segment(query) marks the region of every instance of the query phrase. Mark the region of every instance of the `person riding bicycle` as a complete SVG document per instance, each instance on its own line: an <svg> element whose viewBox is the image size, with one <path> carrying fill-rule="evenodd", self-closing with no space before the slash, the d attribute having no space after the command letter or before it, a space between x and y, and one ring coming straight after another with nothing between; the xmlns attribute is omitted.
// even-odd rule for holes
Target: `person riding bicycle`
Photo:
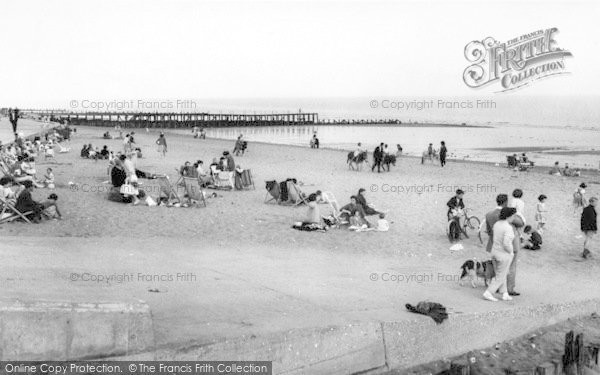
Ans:
<svg viewBox="0 0 600 375"><path fill-rule="evenodd" d="M463 225L462 220L464 220L464 211L465 207L463 199L464 195L464 190L458 189L453 197L447 202L448 210L447 214L448 218L448 221L457 220L462 233L468 238L467 232L463 229Z"/></svg>

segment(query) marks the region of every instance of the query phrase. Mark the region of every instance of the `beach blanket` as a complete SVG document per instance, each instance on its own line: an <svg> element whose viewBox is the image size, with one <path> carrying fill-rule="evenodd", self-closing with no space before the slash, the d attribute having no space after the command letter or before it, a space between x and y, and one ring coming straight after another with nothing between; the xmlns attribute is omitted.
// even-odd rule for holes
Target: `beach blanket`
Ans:
<svg viewBox="0 0 600 375"><path fill-rule="evenodd" d="M319 231L323 232L327 230L327 227L324 226L316 223L297 223L292 226L293 229L295 229L303 231Z"/></svg>

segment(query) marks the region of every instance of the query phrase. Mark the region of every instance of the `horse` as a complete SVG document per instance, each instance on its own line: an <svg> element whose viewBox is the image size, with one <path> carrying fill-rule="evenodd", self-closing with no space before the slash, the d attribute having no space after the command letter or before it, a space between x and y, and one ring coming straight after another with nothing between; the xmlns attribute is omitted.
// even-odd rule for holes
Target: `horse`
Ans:
<svg viewBox="0 0 600 375"><path fill-rule="evenodd" d="M425 159L427 159L432 163L433 163L435 158L435 160L439 160L439 155L438 150L434 149L432 154L429 154L428 150L423 151L422 156L421 164L424 164Z"/></svg>
<svg viewBox="0 0 600 375"><path fill-rule="evenodd" d="M349 169L355 170L353 166L353 164L355 164L357 168L356 170L361 170L361 167L363 163L367 163L367 167L369 165L367 157L367 153L368 152L364 151L359 154L355 156L355 152L352 152L348 153L347 159L347 163L349 167Z"/></svg>
<svg viewBox="0 0 600 375"><path fill-rule="evenodd" d="M384 168L387 166L388 173L390 170L390 164L393 164L391 165L396 166L396 156L392 154L386 154L383 159L382 163Z"/></svg>

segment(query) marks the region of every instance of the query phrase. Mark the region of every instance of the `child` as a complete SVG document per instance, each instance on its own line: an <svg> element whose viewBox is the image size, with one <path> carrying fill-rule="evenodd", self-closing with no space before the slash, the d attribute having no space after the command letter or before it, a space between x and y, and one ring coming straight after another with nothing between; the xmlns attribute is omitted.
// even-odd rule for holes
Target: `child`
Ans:
<svg viewBox="0 0 600 375"><path fill-rule="evenodd" d="M523 200L521 199L523 196L523 191L520 189L515 189L512 194L512 198L509 203L508 206L516 209L517 213L521 218L525 223L525 216L524 212L525 204Z"/></svg>
<svg viewBox="0 0 600 375"><path fill-rule="evenodd" d="M389 230L389 224L387 220L385 220L385 215L384 213L380 213L379 215L379 219L377 223L377 228L376 230L381 232L385 232Z"/></svg>
<svg viewBox="0 0 600 375"><path fill-rule="evenodd" d="M538 196L538 201L536 209L537 211L535 217L536 222L537 220L537 230L540 234L543 233L544 227L546 223L546 219L545 214L547 210L545 206L545 202L547 198L547 196L543 194L542 194Z"/></svg>
<svg viewBox="0 0 600 375"><path fill-rule="evenodd" d="M368 228L366 221L361 215L360 211L356 210L355 215L349 218L350 223L349 230L354 230L359 231L364 230Z"/></svg>
<svg viewBox="0 0 600 375"><path fill-rule="evenodd" d="M581 183L574 194L573 195L573 203L574 207L573 216L577 215L578 211L583 208L587 206L587 199L585 196L585 188L588 186L584 183Z"/></svg>
<svg viewBox="0 0 600 375"><path fill-rule="evenodd" d="M523 195L523 191L520 189L515 189L512 194L512 198L509 202L507 207L512 207L516 209L516 216L521 220L514 220L512 224L515 226L521 242L523 242L523 234L522 229L526 224L525 216L524 212L525 202L521 199Z"/></svg>
<svg viewBox="0 0 600 375"><path fill-rule="evenodd" d="M538 250L541 249L542 239L541 235L536 231L532 230L532 228L530 225L526 225L524 229L524 233L528 235L529 235L529 239L525 241L524 249L534 250Z"/></svg>
<svg viewBox="0 0 600 375"><path fill-rule="evenodd" d="M53 189L55 188L55 184L54 183L55 179L52 168L47 168L46 174L44 176L44 181L43 181L46 188Z"/></svg>
<svg viewBox="0 0 600 375"><path fill-rule="evenodd" d="M56 194L53 193L48 196L47 200L41 203L43 212L43 214L49 218L62 219L62 216L60 212L56 203L58 198Z"/></svg>

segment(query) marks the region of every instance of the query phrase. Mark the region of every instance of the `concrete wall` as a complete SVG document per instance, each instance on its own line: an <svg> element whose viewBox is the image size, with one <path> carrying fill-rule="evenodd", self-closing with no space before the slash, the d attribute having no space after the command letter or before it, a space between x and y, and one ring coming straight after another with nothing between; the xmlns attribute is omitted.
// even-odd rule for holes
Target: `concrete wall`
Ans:
<svg viewBox="0 0 600 375"><path fill-rule="evenodd" d="M126 355L151 350L154 346L152 319L148 306L144 304L92 303L87 304L79 303L0 301L0 360L58 360L91 358L109 355Z"/></svg>
<svg viewBox="0 0 600 375"><path fill-rule="evenodd" d="M557 323L570 317L585 315L600 311L600 299L570 303L514 308L479 314L453 314L444 323L437 325L428 316L414 315L413 319L396 322L374 322L324 328L293 330L282 333L243 337L207 345L188 345L154 349L151 316L146 305L94 304L57 304L39 303L27 305L16 303L0 308L0 358L4 360L102 358L109 360L180 360L184 361L205 360L233 361L250 360L273 360L273 374L375 374L409 367L453 356L514 338L541 327Z"/></svg>
<svg viewBox="0 0 600 375"><path fill-rule="evenodd" d="M483 348L520 336L530 331L574 317L600 311L600 300L589 300L577 302L507 309L481 314L453 314L444 323L437 325L430 317L419 315L406 321L369 323L315 330L300 330L262 337L243 338L197 347L192 346L155 351L155 359L161 360L272 360L274 374L348 374L365 373L374 374L405 368L462 354L474 349Z"/></svg>

